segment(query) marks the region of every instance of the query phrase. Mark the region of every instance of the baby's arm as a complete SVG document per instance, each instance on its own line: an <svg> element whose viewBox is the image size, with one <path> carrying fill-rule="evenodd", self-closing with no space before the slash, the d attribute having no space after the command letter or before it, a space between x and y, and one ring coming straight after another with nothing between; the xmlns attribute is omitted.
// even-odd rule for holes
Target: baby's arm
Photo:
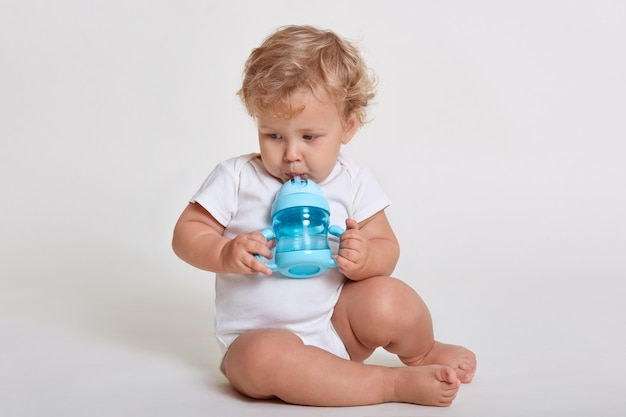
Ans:
<svg viewBox="0 0 626 417"><path fill-rule="evenodd" d="M257 273L272 274L271 270L259 260L255 258L254 254L270 257L271 253L264 236L258 231L241 234L232 239L223 236L225 228L207 211L200 204L190 203L182 213L174 229L172 244L175 253L183 260L191 265L201 269L219 273L231 273L250 274Z"/></svg>
<svg viewBox="0 0 626 417"><path fill-rule="evenodd" d="M383 210L379 212L359 224L353 219L346 219L346 230L341 236L340 249L336 261L341 272L350 279L356 281L380 275L389 276L393 271L399 257L399 244Z"/></svg>

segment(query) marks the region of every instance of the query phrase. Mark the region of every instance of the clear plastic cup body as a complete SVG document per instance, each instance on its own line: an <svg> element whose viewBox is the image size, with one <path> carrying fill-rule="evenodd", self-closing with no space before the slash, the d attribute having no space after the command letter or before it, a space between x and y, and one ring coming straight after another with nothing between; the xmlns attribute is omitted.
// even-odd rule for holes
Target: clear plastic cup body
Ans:
<svg viewBox="0 0 626 417"><path fill-rule="evenodd" d="M327 212L317 207L300 206L284 209L275 215L273 221L273 228L276 239L276 253L299 251L309 251L329 249L327 234L329 226L329 216Z"/></svg>

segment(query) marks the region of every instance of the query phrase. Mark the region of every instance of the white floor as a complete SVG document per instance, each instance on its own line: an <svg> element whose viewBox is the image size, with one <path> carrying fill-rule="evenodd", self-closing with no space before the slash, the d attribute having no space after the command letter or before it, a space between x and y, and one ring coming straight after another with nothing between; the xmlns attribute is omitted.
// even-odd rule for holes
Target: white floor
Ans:
<svg viewBox="0 0 626 417"><path fill-rule="evenodd" d="M623 416L626 409L623 327L612 327L624 322L624 315L589 316L587 323L578 318L581 331L592 337L596 334L589 326L590 321L605 338L584 342L586 336L572 335L570 340L564 338L567 327L533 315L542 307L528 303L529 314L520 315L494 311L502 305L489 297L476 301L475 308L464 313L451 309L445 316L434 297L433 315L442 338L471 346L478 353L480 368L474 383L463 387L454 405L444 409L398 404L348 408L318 408L294 406L275 401L252 401L235 393L218 371L217 349L211 334L212 284L205 273L194 271L174 260L163 262L160 268L143 266L129 255L127 259L102 259L108 266L99 271L46 258L40 266L20 263L21 273L9 270L11 279L4 279L0 299L0 415L7 416L390 416ZM384 352L376 352L373 362L396 365L396 360ZM503 326L504 318L526 317L525 322L512 322ZM524 304L511 298L506 301L517 310ZM598 305L596 312L609 312Z"/></svg>

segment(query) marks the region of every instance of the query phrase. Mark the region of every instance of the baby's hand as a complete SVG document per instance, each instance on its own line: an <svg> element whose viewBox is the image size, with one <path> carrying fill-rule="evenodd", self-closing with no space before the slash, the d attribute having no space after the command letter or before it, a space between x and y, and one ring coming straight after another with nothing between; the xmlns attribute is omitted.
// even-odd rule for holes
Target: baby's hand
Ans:
<svg viewBox="0 0 626 417"><path fill-rule="evenodd" d="M368 240L359 229L358 223L352 219L346 219L346 231L340 236L340 248L338 254L335 259L339 269L345 276L349 278L356 273L360 271L365 267L370 254L370 245Z"/></svg>
<svg viewBox="0 0 626 417"><path fill-rule="evenodd" d="M220 255L223 267L226 273L252 274L257 273L262 273L268 275L272 275L272 270L253 255L258 254L267 258L271 257L271 252L268 246L268 242L261 232L256 231L248 233L242 233L231 240L223 247Z"/></svg>

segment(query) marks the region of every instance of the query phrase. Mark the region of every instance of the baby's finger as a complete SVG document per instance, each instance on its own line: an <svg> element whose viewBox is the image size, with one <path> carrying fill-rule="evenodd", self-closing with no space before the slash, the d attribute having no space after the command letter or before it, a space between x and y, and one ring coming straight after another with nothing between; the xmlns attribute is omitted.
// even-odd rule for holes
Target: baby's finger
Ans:
<svg viewBox="0 0 626 417"><path fill-rule="evenodd" d="M252 260L250 262L249 266L253 273L261 273L265 275L271 275L273 272L267 265L257 258L252 256Z"/></svg>
<svg viewBox="0 0 626 417"><path fill-rule="evenodd" d="M339 271L345 275L348 276L356 269L357 265L356 263L349 259L339 255L335 256L335 262L337 263Z"/></svg>
<svg viewBox="0 0 626 417"><path fill-rule="evenodd" d="M267 258L271 257L271 251L269 243L261 233L257 232L249 235L246 245L246 252L253 254L257 254Z"/></svg>
<svg viewBox="0 0 626 417"><path fill-rule="evenodd" d="M268 241L262 233L258 231L254 231L249 233L248 236L249 239L252 240L264 243L267 243Z"/></svg>
<svg viewBox="0 0 626 417"><path fill-rule="evenodd" d="M359 225L357 221L356 223L356 220L349 218L347 218L346 221L346 229L349 230L354 229L358 230L359 229Z"/></svg>
<svg viewBox="0 0 626 417"><path fill-rule="evenodd" d="M340 243L340 249L356 248L354 247L358 246L358 242L359 243L358 239L351 237L348 235L344 237L342 235L342 239Z"/></svg>
<svg viewBox="0 0 626 417"><path fill-rule="evenodd" d="M272 256L272 252L269 247L265 244L255 242L250 245L248 252L253 254L257 254L266 258L270 258Z"/></svg>

